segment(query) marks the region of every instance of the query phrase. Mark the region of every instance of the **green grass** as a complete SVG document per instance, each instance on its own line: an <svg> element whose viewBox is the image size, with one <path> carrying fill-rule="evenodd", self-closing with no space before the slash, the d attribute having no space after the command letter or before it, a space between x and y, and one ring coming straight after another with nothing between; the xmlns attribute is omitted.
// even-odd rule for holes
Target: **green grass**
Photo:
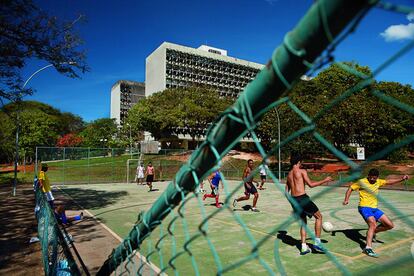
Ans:
<svg viewBox="0 0 414 276"><path fill-rule="evenodd" d="M212 215L217 209L212 205L213 199L202 200L194 197L188 200L182 208L176 208L151 235L142 244L140 252L160 268L167 267L167 274L174 274L174 270L167 264L173 255L178 256L173 263L180 275L194 275L196 268L201 275L212 275L217 273L217 264L214 258L215 253L219 258L221 267L226 268L250 256L257 242L264 241L257 252L259 258L246 259L229 271L230 275L268 274L263 263L275 272L282 273L277 266L277 262L283 263L284 272L290 275L316 274L337 275L342 274L332 260L337 260L349 273L359 273L375 267L382 266L380 271L385 275L409 275L414 269L414 262L410 262L389 268L386 263L410 256L410 247L414 240L412 235L414 228L414 205L412 192L382 190L380 194L391 206L380 202L380 206L396 225L393 230L379 234L378 238L384 243L374 243L374 249L381 255L377 260L361 254L361 247L364 243L367 226L357 212L358 195L354 192L348 206L341 206L346 189L319 187L307 191L319 207L324 217L324 221L330 221L334 226L334 232L321 234L324 244L331 254L311 254L300 256L297 246L300 242L298 222L274 230L291 217L291 207L281 192L273 184L267 184L267 189L260 192L258 207L262 212L243 211L240 207L244 204L252 204L252 200L241 202L235 210L230 206ZM148 193L146 187L132 184L102 185L84 185L65 187L65 191L121 237L125 237L132 228L139 212L147 210L167 186L165 182L154 184L161 191ZM200 224L211 214L204 227L208 236L198 235ZM226 187L227 191L233 191L240 182L229 181ZM187 246L187 252L183 247L191 237L195 238ZM233 196L240 196L243 192L240 188ZM314 221L309 219L309 226L313 228ZM226 199L225 192L222 192L221 201ZM174 235L166 234L169 228ZM131 264L128 269L134 269ZM193 257L192 261L189 251Z"/></svg>

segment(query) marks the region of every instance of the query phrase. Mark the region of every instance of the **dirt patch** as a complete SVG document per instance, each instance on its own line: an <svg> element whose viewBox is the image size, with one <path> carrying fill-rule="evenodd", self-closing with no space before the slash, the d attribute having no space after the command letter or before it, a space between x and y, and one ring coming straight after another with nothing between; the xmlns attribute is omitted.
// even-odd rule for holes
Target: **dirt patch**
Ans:
<svg viewBox="0 0 414 276"><path fill-rule="evenodd" d="M256 162L256 161L260 161L263 159L260 153L247 153L234 150L231 150L223 159L222 161L225 162L232 158L236 159L247 160L251 159ZM188 152L188 153L170 156L166 158L166 159L179 161L184 162L188 161L189 157L191 156L192 152Z"/></svg>
<svg viewBox="0 0 414 276"><path fill-rule="evenodd" d="M29 244L30 237L37 237L37 223L34 214L34 194L30 183L27 185L18 185L16 192L16 197L11 194L12 189L11 185L4 185L0 187L0 275L44 275L44 272L42 263L40 242Z"/></svg>
<svg viewBox="0 0 414 276"><path fill-rule="evenodd" d="M246 160L252 159L254 161L261 161L263 158L260 153L248 153L236 151L230 151L229 156L230 157L237 159Z"/></svg>

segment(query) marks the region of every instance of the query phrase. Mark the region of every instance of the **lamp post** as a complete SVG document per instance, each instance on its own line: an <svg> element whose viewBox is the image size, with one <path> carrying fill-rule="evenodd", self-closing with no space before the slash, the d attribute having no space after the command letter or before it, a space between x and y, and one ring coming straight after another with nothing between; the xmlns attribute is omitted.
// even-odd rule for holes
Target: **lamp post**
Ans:
<svg viewBox="0 0 414 276"><path fill-rule="evenodd" d="M17 195L16 194L17 180L17 167L19 156L18 149L19 151L19 114L20 110L19 109L19 105L22 99L22 93L19 93L16 100L17 106L16 126L15 147L15 151L14 174L13 192L13 196ZM53 64L49 64L45 66L34 72L24 83L21 90L22 92L26 86L29 82L35 75L48 68L54 66ZM77 64L74 62L63 62L58 64L62 65L65 64L73 65ZM35 170L37 173L37 168Z"/></svg>
<svg viewBox="0 0 414 276"><path fill-rule="evenodd" d="M130 157L132 160L132 142L131 129L131 125L128 123L125 124L129 126L129 134L130 150Z"/></svg>
<svg viewBox="0 0 414 276"><path fill-rule="evenodd" d="M281 157L280 140L280 122L279 113L277 107L274 109L276 112L278 124L278 177L280 183L281 181Z"/></svg>

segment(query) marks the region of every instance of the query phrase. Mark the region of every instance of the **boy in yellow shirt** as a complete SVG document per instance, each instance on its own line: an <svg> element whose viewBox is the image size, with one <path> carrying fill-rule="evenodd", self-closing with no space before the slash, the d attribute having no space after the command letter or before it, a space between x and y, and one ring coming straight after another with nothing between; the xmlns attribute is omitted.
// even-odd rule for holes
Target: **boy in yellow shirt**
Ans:
<svg viewBox="0 0 414 276"><path fill-rule="evenodd" d="M366 246L363 252L369 256L374 257L379 257L372 249L372 240L376 233L386 231L392 229L394 226L393 222L378 208L378 202L377 197L380 187L386 185L392 185L408 179L408 175L404 175L401 179L388 181L383 179L379 179L379 171L376 169L371 169L368 174L368 178L361 179L357 182L352 184L348 189L345 195L343 205L347 205L352 191L359 190L359 197L360 199L358 209L359 212L366 222L369 228L367 232L366 241ZM381 223L377 227L377 220Z"/></svg>
<svg viewBox="0 0 414 276"><path fill-rule="evenodd" d="M45 195L47 199L47 200L53 210L54 207L54 203L53 205L54 198L51 189L50 182L46 173L48 169L48 165L46 164L42 164L41 170L39 173L38 179L40 184L40 187Z"/></svg>

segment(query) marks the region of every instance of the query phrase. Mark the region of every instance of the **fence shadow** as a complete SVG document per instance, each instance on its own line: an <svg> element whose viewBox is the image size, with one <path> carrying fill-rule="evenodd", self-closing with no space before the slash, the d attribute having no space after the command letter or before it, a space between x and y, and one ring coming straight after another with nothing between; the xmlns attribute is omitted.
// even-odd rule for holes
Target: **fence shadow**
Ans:
<svg viewBox="0 0 414 276"><path fill-rule="evenodd" d="M78 210L80 205L85 209L97 209L109 206L114 204L124 197L128 195L128 192L124 191L117 191L115 192L99 190L89 189L74 188L64 188L59 191L54 192L57 204L58 202L64 203L67 210ZM66 199L67 195L73 198L75 202Z"/></svg>

